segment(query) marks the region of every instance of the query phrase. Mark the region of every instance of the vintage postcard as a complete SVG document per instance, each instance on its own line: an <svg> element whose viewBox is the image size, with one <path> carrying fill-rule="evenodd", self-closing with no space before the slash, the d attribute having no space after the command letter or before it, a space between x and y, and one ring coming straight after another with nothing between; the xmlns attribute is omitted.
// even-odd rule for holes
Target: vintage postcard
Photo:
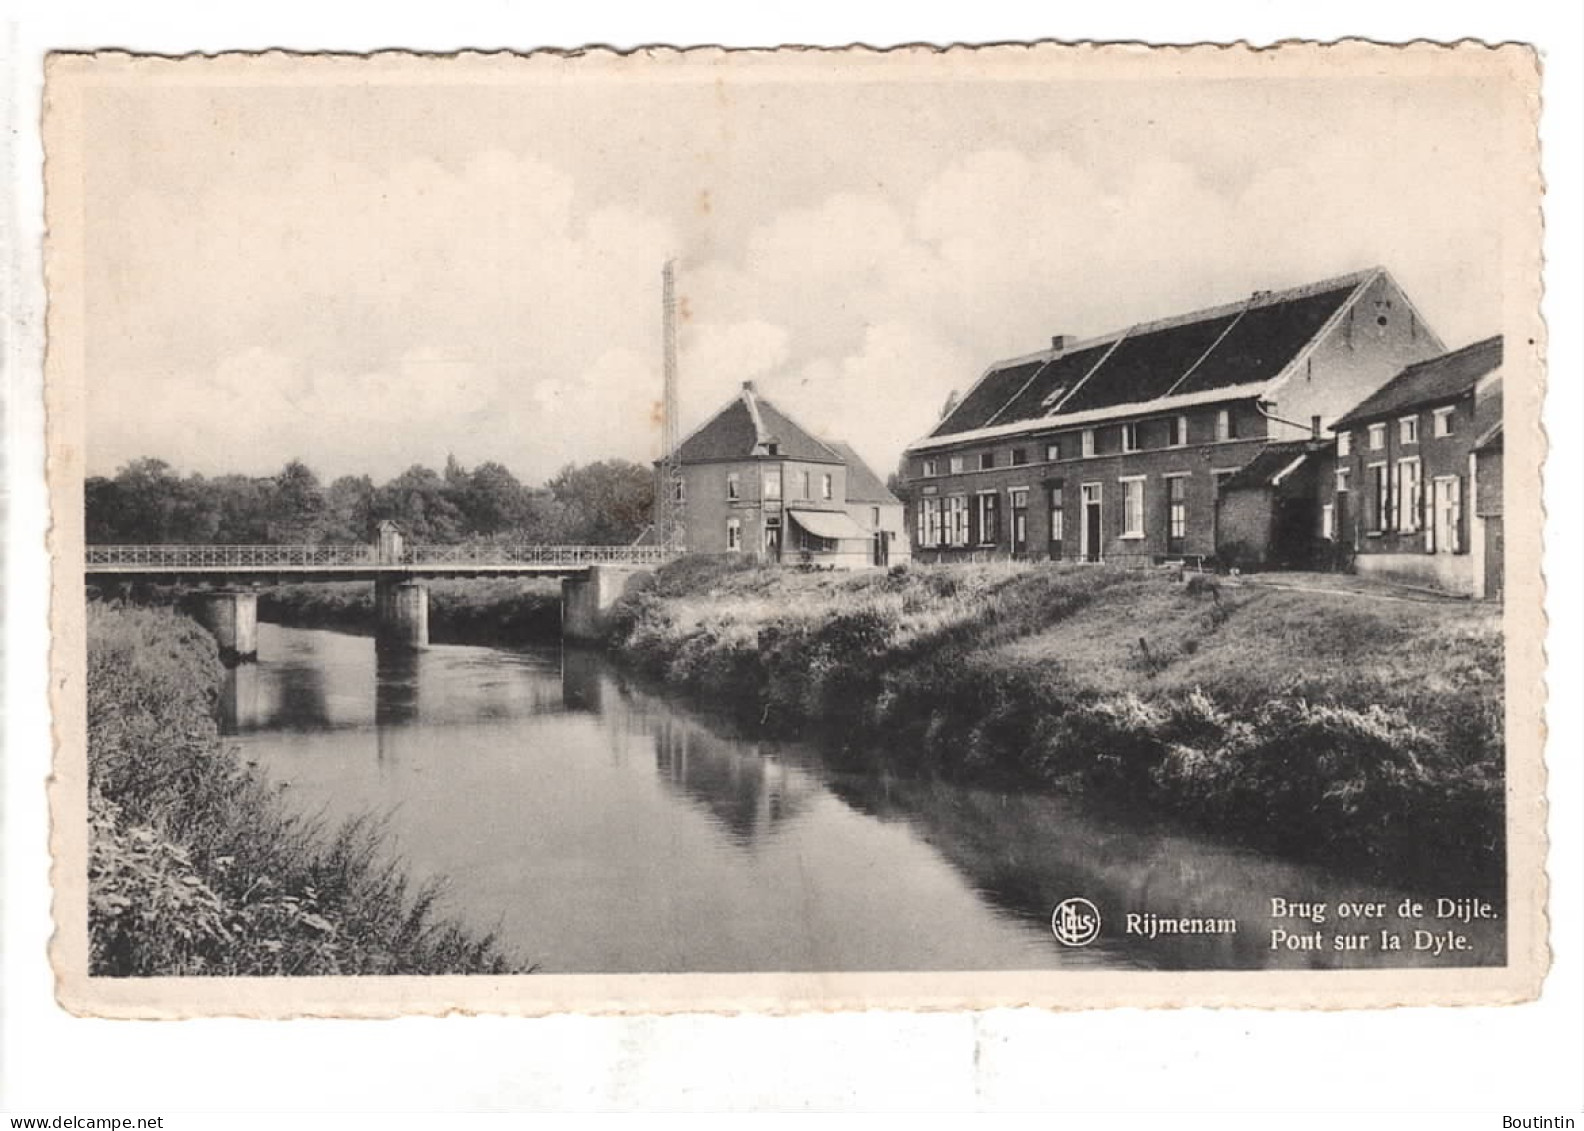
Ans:
<svg viewBox="0 0 1584 1131"><path fill-rule="evenodd" d="M58 996L78 1013L140 1017L1228 1005L1317 1008L1528 1001L1547 971L1540 413L1544 378L1537 56L1523 45L1292 44L1272 49L1037 44L996 48L153 57L61 53L48 61L45 120L55 763L52 799Z"/></svg>

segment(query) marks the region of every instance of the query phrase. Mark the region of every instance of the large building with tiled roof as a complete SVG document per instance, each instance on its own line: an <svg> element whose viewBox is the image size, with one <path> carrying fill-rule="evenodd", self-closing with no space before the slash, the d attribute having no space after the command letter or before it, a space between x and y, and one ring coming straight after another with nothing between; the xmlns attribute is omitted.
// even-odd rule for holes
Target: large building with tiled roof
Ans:
<svg viewBox="0 0 1584 1131"><path fill-rule="evenodd" d="M821 440L763 397L752 382L745 382L737 396L681 442L678 451L684 501L686 546L690 552L753 554L771 562L846 567L889 564L908 557L902 505L849 445Z"/></svg>
<svg viewBox="0 0 1584 1131"><path fill-rule="evenodd" d="M914 507L910 522L915 555L929 561L998 556L1121 561L1209 558L1216 554L1220 486L1275 443L1320 440L1330 425L1406 366L1443 352L1441 341L1387 272L1378 268L1283 291L1259 291L1244 300L1077 341L1054 337L1048 349L993 364L929 434L908 447L905 465ZM1309 514L1284 513L1279 528L1318 530L1318 501L1312 492L1298 504ZM1244 544L1249 564L1263 564L1279 556L1271 545Z"/></svg>
<svg viewBox="0 0 1584 1131"><path fill-rule="evenodd" d="M1335 422L1336 445L1333 477L1322 497L1322 532L1350 552L1357 573L1430 586L1483 598L1502 595L1502 337L1495 336L1408 366Z"/></svg>

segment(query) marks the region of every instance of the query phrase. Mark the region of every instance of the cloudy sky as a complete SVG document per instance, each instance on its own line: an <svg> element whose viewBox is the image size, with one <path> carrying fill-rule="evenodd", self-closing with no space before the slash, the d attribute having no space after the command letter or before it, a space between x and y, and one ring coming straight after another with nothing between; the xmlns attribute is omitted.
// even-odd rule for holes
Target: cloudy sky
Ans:
<svg viewBox="0 0 1584 1131"><path fill-rule="evenodd" d="M949 80L944 66L884 82L876 71L822 77L702 62L651 69L653 81L619 82L572 65L470 81L455 67L440 84L308 68L292 83L182 74L100 88L85 106L88 472L103 475L138 455L160 455L183 471L269 473L298 456L327 476L365 472L382 479L413 463L500 461L533 482L571 461L658 455L660 265L676 255L685 316L681 342L683 431L719 407L746 378L815 431L852 441L882 472L993 359L1038 349L1054 333L1087 334L1377 264L1387 265L1451 347L1498 330L1500 217L1491 213L1510 169L1497 96L1471 80L1295 77L1277 67L1244 82L1045 68Z"/></svg>

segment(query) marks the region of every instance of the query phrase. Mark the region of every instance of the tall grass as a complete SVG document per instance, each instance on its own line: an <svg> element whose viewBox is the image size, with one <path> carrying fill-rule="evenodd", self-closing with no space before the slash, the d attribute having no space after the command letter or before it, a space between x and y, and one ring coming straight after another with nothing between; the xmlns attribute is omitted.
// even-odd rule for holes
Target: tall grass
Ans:
<svg viewBox="0 0 1584 1131"><path fill-rule="evenodd" d="M1134 814L1168 816L1243 843L1400 882L1443 878L1495 891L1503 873L1502 650L1498 616L1478 606L1374 602L1362 597L1223 587L1209 578L1185 584L1138 571L1052 566L917 567L857 575L810 575L687 560L662 569L658 585L630 601L616 620L619 651L653 674L780 731L821 731L839 745L934 773L1004 778L1055 788Z"/></svg>
<svg viewBox="0 0 1584 1131"><path fill-rule="evenodd" d="M213 639L192 622L168 610L90 604L88 614L89 912L91 972L103 976L185 975L503 973L521 969L488 935L476 934L436 913L439 884L413 885L389 854L380 822L363 817L335 829L291 813L262 777L223 745L213 719L221 672Z"/></svg>

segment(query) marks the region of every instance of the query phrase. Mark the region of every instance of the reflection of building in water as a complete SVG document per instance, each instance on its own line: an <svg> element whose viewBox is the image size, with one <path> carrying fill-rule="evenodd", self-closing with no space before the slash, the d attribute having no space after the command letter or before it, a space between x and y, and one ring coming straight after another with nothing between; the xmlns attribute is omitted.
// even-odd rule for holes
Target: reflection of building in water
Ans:
<svg viewBox="0 0 1584 1131"><path fill-rule="evenodd" d="M739 844L747 845L768 836L780 823L793 819L804 809L816 787L800 772L777 760L764 757L755 746L745 753L696 724L674 717L657 720L654 730L657 770L663 779L706 808L724 830Z"/></svg>
<svg viewBox="0 0 1584 1131"><path fill-rule="evenodd" d="M226 667L220 698L220 726L222 734L234 735L257 729L259 725L259 666L251 663Z"/></svg>
<svg viewBox="0 0 1584 1131"><path fill-rule="evenodd" d="M562 700L566 710L599 713L603 704L602 677L606 661L594 650L568 647L563 650L561 657Z"/></svg>

